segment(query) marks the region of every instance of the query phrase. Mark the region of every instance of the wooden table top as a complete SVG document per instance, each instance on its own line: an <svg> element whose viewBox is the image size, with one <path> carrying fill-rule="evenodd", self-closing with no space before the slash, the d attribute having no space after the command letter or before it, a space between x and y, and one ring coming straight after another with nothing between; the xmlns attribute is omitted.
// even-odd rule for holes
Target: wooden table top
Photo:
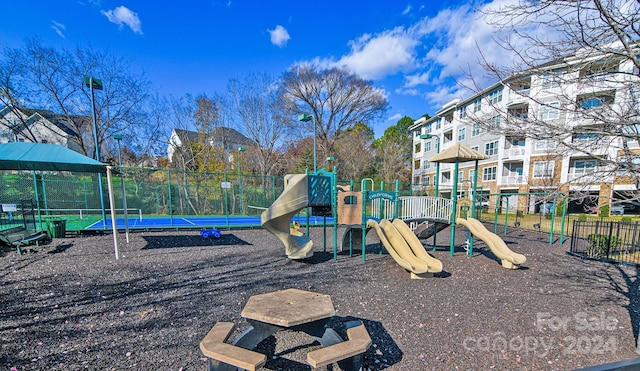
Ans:
<svg viewBox="0 0 640 371"><path fill-rule="evenodd" d="M335 310L330 296L312 292L296 289L288 289L279 291L257 295L250 297L241 314L245 318L285 327L290 327L334 316Z"/></svg>

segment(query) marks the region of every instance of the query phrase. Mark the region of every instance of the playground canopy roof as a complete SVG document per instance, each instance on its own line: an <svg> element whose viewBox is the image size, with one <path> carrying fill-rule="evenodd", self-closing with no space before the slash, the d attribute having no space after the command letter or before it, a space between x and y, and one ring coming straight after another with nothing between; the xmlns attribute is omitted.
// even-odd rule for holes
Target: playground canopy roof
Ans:
<svg viewBox="0 0 640 371"><path fill-rule="evenodd" d="M462 162L489 159L490 157L463 144L457 143L432 157L427 161L431 162L448 163Z"/></svg>
<svg viewBox="0 0 640 371"><path fill-rule="evenodd" d="M56 144L50 144L19 142L12 142L10 143L0 144L0 170L36 170L59 171L79 171L77 172L105 173L107 165L64 147Z"/></svg>

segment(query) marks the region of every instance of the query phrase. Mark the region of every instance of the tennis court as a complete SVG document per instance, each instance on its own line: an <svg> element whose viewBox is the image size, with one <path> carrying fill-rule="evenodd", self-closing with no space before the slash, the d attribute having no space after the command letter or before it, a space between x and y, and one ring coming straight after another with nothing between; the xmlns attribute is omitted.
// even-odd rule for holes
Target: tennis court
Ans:
<svg viewBox="0 0 640 371"><path fill-rule="evenodd" d="M261 223L260 216L205 216L163 217L140 217L136 216L128 218L129 229L152 229L175 228L203 228L207 227L224 228L260 227ZM107 219L105 224L101 219L85 228L88 230L95 230L112 229L112 219ZM312 226L322 226L325 222L328 224L333 223L333 217L327 217L309 216L309 224ZM295 216L291 219L301 225L306 225L307 221L307 216ZM116 225L118 229L125 229L125 219L121 217L116 219Z"/></svg>

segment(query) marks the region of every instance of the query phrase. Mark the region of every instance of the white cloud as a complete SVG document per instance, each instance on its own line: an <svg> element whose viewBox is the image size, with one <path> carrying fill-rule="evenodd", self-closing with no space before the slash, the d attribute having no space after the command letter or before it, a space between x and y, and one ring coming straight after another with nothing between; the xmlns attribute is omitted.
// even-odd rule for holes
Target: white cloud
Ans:
<svg viewBox="0 0 640 371"><path fill-rule="evenodd" d="M398 113L395 114L387 118L387 121L392 121L396 122L400 120L403 116L404 117L402 114Z"/></svg>
<svg viewBox="0 0 640 371"><path fill-rule="evenodd" d="M112 10L102 10L101 13L106 16L109 21L120 26L121 28L126 25L135 33L142 34L141 22L138 16L138 14L123 6L119 6Z"/></svg>
<svg viewBox="0 0 640 371"><path fill-rule="evenodd" d="M408 35L401 27L396 29L384 32L374 36L367 34L363 35L358 39L350 42L351 52L333 63L339 66L345 66L355 73L366 79L379 79L396 73L400 71L409 71L415 68L415 57L416 53L415 49L419 42Z"/></svg>
<svg viewBox="0 0 640 371"><path fill-rule="evenodd" d="M288 32L283 26L279 25L278 24L274 30L267 30L270 34L271 43L281 48L283 48L290 39L290 36Z"/></svg>
<svg viewBox="0 0 640 371"><path fill-rule="evenodd" d="M54 20L52 20L52 25L51 27L60 37L65 38L64 31L66 30L66 26L63 24Z"/></svg>
<svg viewBox="0 0 640 371"><path fill-rule="evenodd" d="M408 4L405 8L402 13L402 15L406 15L409 14L412 8L410 4Z"/></svg>

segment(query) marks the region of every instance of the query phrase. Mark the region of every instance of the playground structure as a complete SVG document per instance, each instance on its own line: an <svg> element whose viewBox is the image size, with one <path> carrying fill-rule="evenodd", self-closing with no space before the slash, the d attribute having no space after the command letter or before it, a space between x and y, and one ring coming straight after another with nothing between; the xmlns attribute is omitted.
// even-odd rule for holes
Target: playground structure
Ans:
<svg viewBox="0 0 640 371"><path fill-rule="evenodd" d="M291 259L304 259L313 256L313 241L309 238L308 225L306 236L291 224L292 218L305 208L312 208L315 216L317 210L324 216L331 215L334 232L334 260L337 260L338 245L343 250L348 247L350 256L353 256L353 244L358 242L362 244L362 260L366 261L366 235L369 229L375 229L382 244L397 263L411 273L412 278L418 278L442 271L442 263L428 254L415 233L424 233L423 237L434 236L440 230L456 221L469 229L475 235L484 240L492 251L502 262L502 267L516 269L526 261L525 257L510 250L499 236L490 232L478 221L471 217L467 220L463 219L456 219L455 199L447 199L439 197L398 197L397 182L395 191L386 191L382 182L379 190L375 190L373 180L363 178L359 192L353 191L353 182L348 186L336 186L335 172L320 171L315 174L290 174L285 177L285 188L273 204L261 214L262 227L279 239L283 243L287 257ZM345 229L340 246L338 243L337 232L338 226ZM326 252L326 219L324 224L323 246ZM453 255L453 242L450 255Z"/></svg>

